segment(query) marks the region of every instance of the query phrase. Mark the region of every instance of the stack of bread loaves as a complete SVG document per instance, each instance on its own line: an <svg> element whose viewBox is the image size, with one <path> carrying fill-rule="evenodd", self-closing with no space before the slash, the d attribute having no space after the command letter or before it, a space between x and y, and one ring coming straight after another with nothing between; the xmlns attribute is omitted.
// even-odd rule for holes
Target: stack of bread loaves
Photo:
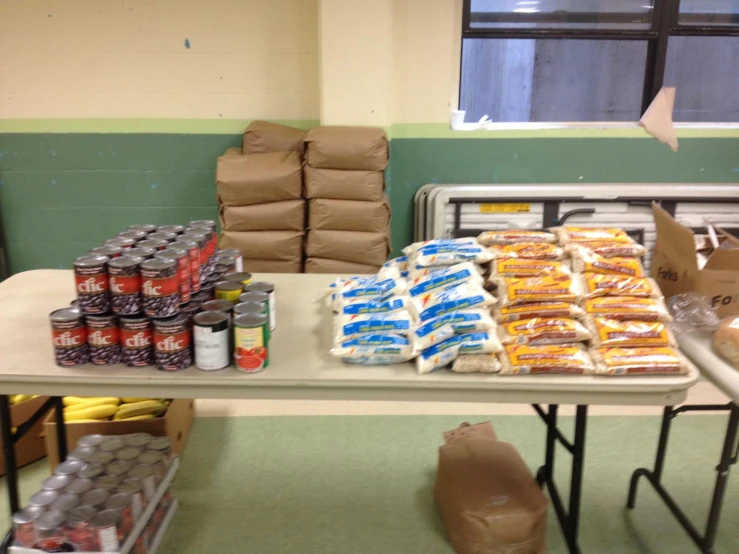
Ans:
<svg viewBox="0 0 739 554"><path fill-rule="evenodd" d="M338 127L320 126L312 129L306 137L306 166L304 170L305 195L308 200L308 233L306 245L306 273L347 273L351 274L376 273L386 260L389 252L389 235L390 209L384 190L384 170L388 162L388 142L383 129L364 127Z"/></svg>
<svg viewBox="0 0 739 554"><path fill-rule="evenodd" d="M232 148L218 158L216 178L222 233L220 245L224 248L236 248L242 251L244 272L302 273L303 240L305 225L305 201L302 197L302 162L305 135L304 131L270 123L258 121L251 124L244 135L243 149Z"/></svg>

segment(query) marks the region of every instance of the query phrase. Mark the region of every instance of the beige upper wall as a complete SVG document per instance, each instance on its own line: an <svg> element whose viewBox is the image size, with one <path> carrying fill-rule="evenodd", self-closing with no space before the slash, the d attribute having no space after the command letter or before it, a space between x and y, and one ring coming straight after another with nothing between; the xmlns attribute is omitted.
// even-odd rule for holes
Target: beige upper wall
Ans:
<svg viewBox="0 0 739 554"><path fill-rule="evenodd" d="M458 86L461 0L319 0L301 0L126 0L122 1L80 0L4 0L0 8L0 118L62 118L321 119L325 124L388 125L395 123L445 123Z"/></svg>
<svg viewBox="0 0 739 554"><path fill-rule="evenodd" d="M77 0L8 0L0 3L0 118L128 118L319 119L317 0L127 0L123 1Z"/></svg>

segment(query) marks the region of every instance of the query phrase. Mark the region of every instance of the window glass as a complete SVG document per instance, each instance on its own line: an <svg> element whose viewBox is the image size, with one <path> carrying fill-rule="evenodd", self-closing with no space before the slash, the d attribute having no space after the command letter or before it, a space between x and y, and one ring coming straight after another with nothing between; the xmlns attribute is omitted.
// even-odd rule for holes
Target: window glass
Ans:
<svg viewBox="0 0 739 554"><path fill-rule="evenodd" d="M510 28L523 29L529 28L536 29L544 28L555 29L618 29L641 30L651 28L654 0L471 0L470 27L476 29Z"/></svg>
<svg viewBox="0 0 739 554"><path fill-rule="evenodd" d="M698 25L702 26L719 25L735 25L739 26L739 0L681 0L678 21L679 25Z"/></svg>
<svg viewBox="0 0 739 554"><path fill-rule="evenodd" d="M739 103L736 92L739 88L739 37L681 36L671 36L668 43L668 52L664 86L676 86L676 94L673 120L677 122L739 122Z"/></svg>
<svg viewBox="0 0 739 554"><path fill-rule="evenodd" d="M645 41L537 39L463 39L460 110L466 110L465 122L476 122L486 114L495 122L638 121L640 114L647 48Z"/></svg>

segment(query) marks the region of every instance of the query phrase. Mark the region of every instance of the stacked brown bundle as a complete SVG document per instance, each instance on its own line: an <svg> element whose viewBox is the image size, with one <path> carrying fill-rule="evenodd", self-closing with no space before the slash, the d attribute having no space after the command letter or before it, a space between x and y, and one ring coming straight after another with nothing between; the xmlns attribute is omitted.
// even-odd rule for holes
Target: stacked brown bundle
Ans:
<svg viewBox="0 0 739 554"><path fill-rule="evenodd" d="M308 200L308 234L306 246L306 273L376 273L387 258L389 251L390 209L387 197L384 193L384 170L388 162L388 143L384 131L378 128L321 126L313 129L307 135L306 167L304 168L305 196Z"/></svg>
<svg viewBox="0 0 739 554"><path fill-rule="evenodd" d="M222 231L220 246L224 248L237 248L242 251L244 272L302 273L303 240L305 225L305 202L302 196L302 159L304 148L305 131L265 122L254 122L248 128L244 136L243 149L231 148L218 159L216 178Z"/></svg>

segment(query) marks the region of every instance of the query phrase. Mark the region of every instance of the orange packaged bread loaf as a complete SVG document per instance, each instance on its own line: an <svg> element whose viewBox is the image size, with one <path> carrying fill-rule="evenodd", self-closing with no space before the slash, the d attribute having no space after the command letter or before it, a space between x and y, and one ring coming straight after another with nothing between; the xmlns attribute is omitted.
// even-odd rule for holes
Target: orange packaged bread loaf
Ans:
<svg viewBox="0 0 739 554"><path fill-rule="evenodd" d="M664 322L658 321L645 321L619 320L590 317L587 322L588 328L592 334L591 347L643 347L676 346L675 338Z"/></svg>
<svg viewBox="0 0 739 554"><path fill-rule="evenodd" d="M498 327L498 334L502 344L536 344L534 345L572 343L585 341L591 339L591 332L581 323L575 319L565 318L532 318L503 324Z"/></svg>
<svg viewBox="0 0 739 554"><path fill-rule="evenodd" d="M541 231L517 230L511 230L505 230L487 231L480 234L477 238L477 242L485 246L514 244L519 243L557 243L557 236L553 233Z"/></svg>
<svg viewBox="0 0 739 554"><path fill-rule="evenodd" d="M550 230L556 234L559 240L559 245L564 245L573 242L600 241L619 242L634 242L623 229L617 228L588 227L564 226L550 228Z"/></svg>
<svg viewBox="0 0 739 554"><path fill-rule="evenodd" d="M545 276L554 273L568 274L571 273L569 265L562 261L530 259L514 258L500 258L492 261L490 265L490 274L492 279L497 276L512 277Z"/></svg>
<svg viewBox="0 0 739 554"><path fill-rule="evenodd" d="M604 275L593 273L587 273L583 275L584 289L584 296L587 298L603 296L628 296L658 298L662 297L659 287L653 279L649 278L640 278L624 277L616 275Z"/></svg>
<svg viewBox="0 0 739 554"><path fill-rule="evenodd" d="M549 276L517 278L498 278L499 306L504 307L528 302L557 301L576 303L583 298L582 284L579 277L562 274L553 274Z"/></svg>
<svg viewBox="0 0 739 554"><path fill-rule="evenodd" d="M583 248L576 248L571 251L573 271L581 273L615 274L630 277L644 277L644 271L641 263L639 259L635 257L612 257L608 258L596 253Z"/></svg>
<svg viewBox="0 0 739 554"><path fill-rule="evenodd" d="M497 245L491 247L490 250L495 259L502 258L518 258L547 260L561 260L564 256L564 250L560 247L554 244L545 242L535 243L521 243Z"/></svg>
<svg viewBox="0 0 739 554"><path fill-rule="evenodd" d="M648 298L625 296L605 296L585 300L582 305L586 313L593 316L622 320L659 321L671 321L672 319L663 300L659 298Z"/></svg>
<svg viewBox="0 0 739 554"><path fill-rule="evenodd" d="M690 363L676 348L668 347L622 348L597 348L592 350L593 358L596 364L596 373L600 375L626 375L683 374L687 373L691 367Z"/></svg>
<svg viewBox="0 0 739 554"><path fill-rule="evenodd" d="M573 251L581 249L585 249L605 257L643 257L646 253L645 247L633 241L629 242L625 242L609 240L594 240L590 241L574 242L566 245L565 249L571 256Z"/></svg>
<svg viewBox="0 0 739 554"><path fill-rule="evenodd" d="M586 349L581 345L547 345L543 346L523 345L507 345L501 355L501 375L526 374L575 374L586 375L591 374L596 370L591 358Z"/></svg>
<svg viewBox="0 0 739 554"><path fill-rule="evenodd" d="M584 312L578 305L566 302L550 301L543 301L541 302L533 302L513 305L496 309L493 315L495 320L499 322L508 322L534 318L571 318L583 316Z"/></svg>

